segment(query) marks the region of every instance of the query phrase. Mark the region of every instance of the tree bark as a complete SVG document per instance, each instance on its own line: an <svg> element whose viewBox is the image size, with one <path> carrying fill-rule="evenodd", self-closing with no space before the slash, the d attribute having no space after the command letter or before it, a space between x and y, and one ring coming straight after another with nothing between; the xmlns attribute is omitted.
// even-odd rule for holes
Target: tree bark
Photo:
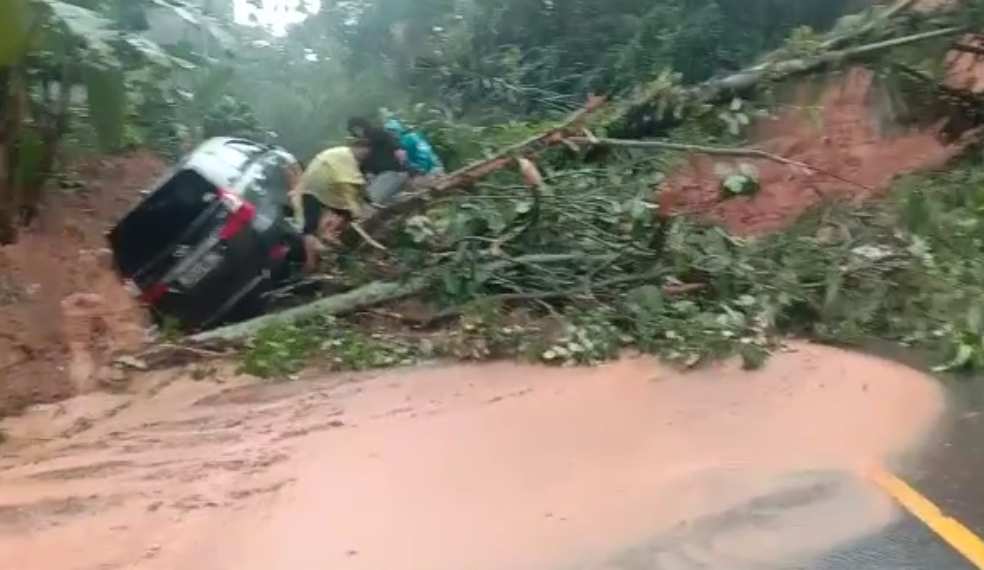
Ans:
<svg viewBox="0 0 984 570"><path fill-rule="evenodd" d="M42 189L53 172L57 161L62 139L69 126L69 109L71 98L71 81L70 64L67 59L62 64L61 72L59 80L59 92L57 100L50 101L50 108L44 110L46 117L41 135L42 143L42 153L37 172L28 182L28 186L24 191L20 206L23 224L29 224L37 214L42 197Z"/></svg>
<svg viewBox="0 0 984 570"><path fill-rule="evenodd" d="M253 336L262 329L272 326L288 324L316 317L343 314L359 309L411 296L424 290L431 284L430 276L422 276L399 282L374 282L362 287L337 295L321 299L309 304L239 323L193 335L188 340L193 344L207 344L213 342L226 342L244 340Z"/></svg>
<svg viewBox="0 0 984 570"><path fill-rule="evenodd" d="M16 169L16 139L21 120L21 114L19 96L17 92L16 67L11 67L0 72L0 130L0 201L0 245L12 244L17 240L15 175Z"/></svg>
<svg viewBox="0 0 984 570"><path fill-rule="evenodd" d="M190 344L205 345L216 343L242 341L251 337L261 330L269 326L289 324L321 316L344 314L383 303L408 297L423 291L433 283L437 276L429 271L423 274L403 281L391 282L377 281L347 292L318 300L302 306L239 323L193 335L187 339ZM489 262L479 269L486 272L492 272L519 264L540 264L565 263L586 259L585 255L571 254L540 254L513 258L505 258Z"/></svg>
<svg viewBox="0 0 984 570"><path fill-rule="evenodd" d="M517 158L534 153L545 148L562 142L566 135L578 129L591 114L607 105L606 98L591 96L585 107L575 113L557 127L501 150L493 157L475 162L451 173L437 184L433 190L437 192L444 192L456 188L469 185L482 178L509 165Z"/></svg>
<svg viewBox="0 0 984 570"><path fill-rule="evenodd" d="M830 52L809 58L794 59L771 63L761 64L729 76L709 81L687 90L694 100L705 102L719 98L721 93L740 91L753 87L767 80L776 81L818 70L827 66L860 59L873 54L908 45L945 37L951 37L962 33L963 28L955 26L943 28L837 51Z"/></svg>
<svg viewBox="0 0 984 570"><path fill-rule="evenodd" d="M827 52L817 56L762 63L726 76L712 79L682 90L679 95L680 99L690 104L710 103L724 99L731 95L745 91L768 81L779 81L796 76L815 72L829 66L838 65L892 49L935 39L957 36L966 30L958 25L942 28L863 45L847 49ZM606 126L615 124L636 113L642 111L652 104L653 99L646 97L629 103L607 121Z"/></svg>
<svg viewBox="0 0 984 570"><path fill-rule="evenodd" d="M902 12L910 9L916 4L916 0L897 0L894 5L871 18L867 23L856 30L841 36L835 36L822 43L822 47L827 50L839 48L874 31Z"/></svg>

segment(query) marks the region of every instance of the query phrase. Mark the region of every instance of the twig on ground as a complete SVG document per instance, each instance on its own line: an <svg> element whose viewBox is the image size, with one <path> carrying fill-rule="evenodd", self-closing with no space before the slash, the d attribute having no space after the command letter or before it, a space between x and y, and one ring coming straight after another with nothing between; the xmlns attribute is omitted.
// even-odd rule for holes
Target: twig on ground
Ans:
<svg viewBox="0 0 984 570"><path fill-rule="evenodd" d="M358 223L352 223L352 228L365 242L374 248L381 251L390 251L385 246L381 244L369 235L363 227Z"/></svg>
<svg viewBox="0 0 984 570"><path fill-rule="evenodd" d="M203 348L170 343L156 345L155 349L141 353L145 355L152 355L158 351L165 351L169 350L179 352L184 352L204 357L215 358L228 356L228 352L207 349Z"/></svg>

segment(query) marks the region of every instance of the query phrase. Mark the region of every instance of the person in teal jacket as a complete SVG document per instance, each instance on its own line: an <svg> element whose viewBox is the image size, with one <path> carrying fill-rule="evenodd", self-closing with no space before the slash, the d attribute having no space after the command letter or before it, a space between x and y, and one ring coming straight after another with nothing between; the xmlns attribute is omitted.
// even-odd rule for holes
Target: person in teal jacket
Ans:
<svg viewBox="0 0 984 570"><path fill-rule="evenodd" d="M406 166L414 176L426 176L430 177L443 175L444 171L443 163L437 155L432 146L423 135L416 131L408 129L399 121L395 119L388 119L384 125L384 129L391 134L398 140Z"/></svg>

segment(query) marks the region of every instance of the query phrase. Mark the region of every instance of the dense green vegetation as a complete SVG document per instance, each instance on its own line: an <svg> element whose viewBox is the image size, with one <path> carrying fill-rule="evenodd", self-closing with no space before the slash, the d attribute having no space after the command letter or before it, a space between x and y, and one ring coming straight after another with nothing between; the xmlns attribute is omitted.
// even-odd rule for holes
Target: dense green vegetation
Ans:
<svg viewBox="0 0 984 570"><path fill-rule="evenodd" d="M530 249L573 253L575 259L539 260L493 269L476 244L501 234L527 211L528 199L490 187L450 211L438 210L409 224L407 238L416 242L450 240L441 247L464 253L435 267L443 276L434 295L463 310L457 327L422 336L418 333L374 346L385 364L410 361L415 356L447 355L460 358L519 357L555 364L593 363L609 359L630 346L687 366L738 353L749 367L758 366L777 342L789 334L842 344L861 343L874 337L928 350L944 371L984 367L984 162L968 158L948 172L906 177L898 182L891 200L861 207L827 203L805 216L789 230L758 239L739 239L717 228L680 219L666 225L639 208L639 194L607 172L587 172L552 180L553 194L541 201L542 230L504 247L515 256ZM320 353L343 368L365 368L368 357L338 360L332 342L352 343L353 333L332 321L328 330L315 324L264 329L253 341L246 360L249 371L266 373L254 363L279 350L280 366L295 366ZM519 302L551 302L548 320L561 326L547 326L543 320L513 319L506 308ZM579 225L578 237L551 235L552 224ZM585 210L574 214L554 197L572 195ZM621 243L618 260L599 253L611 250L597 241L609 239ZM699 289L682 296L666 283L700 283ZM390 358L394 346L403 347L396 361ZM423 355L419 339L428 338Z"/></svg>
<svg viewBox="0 0 984 570"><path fill-rule="evenodd" d="M598 93L616 101L596 127L702 144L741 144L753 115L769 113L779 66L737 89L714 85L714 97L698 97L703 82L762 62L809 61L833 50L924 32L947 32L920 45L865 57L890 79L899 63L929 78L925 101L933 98L943 56L960 30L983 20L980 0L963 0L943 14L900 13L887 22L878 18L892 8L858 0L330 0L282 37L231 23L231 3L221 0L3 0L0 9L0 150L0 243L11 242L40 206L45 181L65 158L79 151L115 152L139 145L174 157L206 137L223 134L277 142L304 160L342 136L347 117L392 110L427 133L452 168L542 131ZM445 196L396 224L384 238L391 251L372 260L390 275L424 271L434 277L429 299L462 318L424 351L417 340L382 338L324 319L265 330L252 340L244 366L260 375L290 375L307 356L327 352L338 367L357 368L409 361L419 355L442 354L478 358L519 354L554 363L595 363L630 345L690 366L712 356L739 353L754 367L781 335L794 332L842 342L872 335L935 346L958 366L984 364L984 315L977 302L984 277L979 234L981 166L971 161L946 175L901 181L896 202L859 209L832 206L809 216L787 232L757 240L738 239L717 228L662 217L654 205L653 190L681 155L646 151L593 152L565 147L539 157L548 184L532 191L514 174L498 174L464 196ZM733 161L722 181L723 198L756 190L755 171ZM377 277L360 249L349 276L354 286Z"/></svg>
<svg viewBox="0 0 984 570"><path fill-rule="evenodd" d="M272 46L246 50L239 85L254 104L259 116L303 157L316 150L326 137L338 136L346 115L372 112L381 107L403 110L420 103L415 119L448 120L479 126L553 118L581 105L591 92L625 94L669 69L680 73L686 83L745 66L765 50L778 46L797 25L826 29L846 10L860 7L848 0L789 2L774 0L690 0L593 2L588 0L546 1L363 0L333 3ZM269 100L284 100L285 106L266 105ZM293 93L282 93L285 82L291 84Z"/></svg>

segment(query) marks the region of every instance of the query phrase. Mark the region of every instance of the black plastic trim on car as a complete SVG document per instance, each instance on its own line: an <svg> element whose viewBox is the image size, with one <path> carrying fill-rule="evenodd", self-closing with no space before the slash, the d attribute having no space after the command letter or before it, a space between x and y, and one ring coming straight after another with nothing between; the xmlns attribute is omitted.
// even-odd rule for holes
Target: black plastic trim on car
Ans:
<svg viewBox="0 0 984 570"><path fill-rule="evenodd" d="M206 330L212 326L221 322L222 319L232 311L251 293L265 281L269 280L269 270L264 270L233 295L208 319L201 325L202 329Z"/></svg>
<svg viewBox="0 0 984 570"><path fill-rule="evenodd" d="M172 255L175 249L207 223L205 222L212 221L214 213L223 207L221 201L216 196L216 200L203 210L183 232L166 246L162 250L131 277L135 281L143 277L159 265L164 260Z"/></svg>

